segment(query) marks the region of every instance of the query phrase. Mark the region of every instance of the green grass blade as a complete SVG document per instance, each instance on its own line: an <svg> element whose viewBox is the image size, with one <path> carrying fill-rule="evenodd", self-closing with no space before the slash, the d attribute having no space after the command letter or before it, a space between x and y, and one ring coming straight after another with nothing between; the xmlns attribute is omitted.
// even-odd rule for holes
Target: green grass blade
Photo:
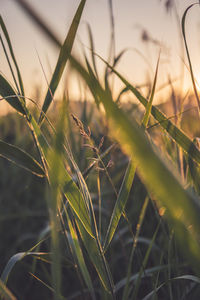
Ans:
<svg viewBox="0 0 200 300"><path fill-rule="evenodd" d="M146 269L144 275L143 273L142 278L144 278L148 276L151 276L156 272L167 270L168 266L169 265L161 265L159 266L158 266ZM115 289L116 293L124 287L126 283L126 278L121 279L115 286ZM132 283L136 281L139 275L139 273L135 273L137 274L132 275L130 279L131 284Z"/></svg>
<svg viewBox="0 0 200 300"><path fill-rule="evenodd" d="M188 257L197 273L200 273L200 259L199 255L200 247L198 240L200 224L199 218L200 210L200 206L197 199L192 196L189 192L185 191L178 176L173 174L167 165L163 162L158 153L156 153L143 131L136 122L135 120L130 121L126 114L114 103L109 93L106 93L101 87L99 83L89 76L89 75L76 59L71 58L72 65L81 75L89 87L92 85L96 87L96 92L98 93L107 115L110 119L113 133L116 138L120 143L125 152L129 154L131 158L133 157L138 166L139 173L149 193L156 200L158 204L164 206L171 224L174 228L180 243L185 247L181 248ZM200 153L192 142L190 143L194 146L198 154ZM187 243L183 242L187 239Z"/></svg>
<svg viewBox="0 0 200 300"><path fill-rule="evenodd" d="M0 75L0 93L3 97L9 97L4 99L19 112L26 116L27 121L30 128L34 135L41 152L44 163L46 161L48 166L49 162L47 156L49 147L48 143L43 134L39 126L34 118L29 111L25 106L21 104L20 99L6 80ZM64 193L76 215L81 221L88 232L93 236L90 222L90 218L82 196L77 186L73 181L71 177L65 169L65 184L63 188ZM2 82L6 84L1 85ZM3 79L1 82L1 78Z"/></svg>
<svg viewBox="0 0 200 300"><path fill-rule="evenodd" d="M188 60L189 64L190 73L193 86L194 91L198 106L199 111L200 109L200 100L199 98L194 75L191 61L188 47L186 37L185 26L185 22L188 11L195 5L199 4L198 3L194 3L196 4L193 4L188 7L187 8L184 13L181 21L181 25L182 31L184 42L185 47Z"/></svg>
<svg viewBox="0 0 200 300"><path fill-rule="evenodd" d="M152 248L156 237L160 226L160 223L159 223L153 236L150 244L146 252L144 259L142 263L142 265L140 269L138 277L136 281L135 286L133 293L133 297L132 298L133 300L137 300L138 294L139 289L141 280L142 278L142 274L145 273L145 269L150 255L151 251Z"/></svg>
<svg viewBox="0 0 200 300"><path fill-rule="evenodd" d="M92 238L84 228L82 224L78 219L77 221L77 225L82 239L85 247L92 262L104 287L107 292L113 295L113 300L114 296L114 289L113 280L110 272L109 267L102 250L100 244L97 240Z"/></svg>
<svg viewBox="0 0 200 300"><path fill-rule="evenodd" d="M5 300L17 300L17 299L6 286L0 279L0 299Z"/></svg>
<svg viewBox="0 0 200 300"><path fill-rule="evenodd" d="M152 105L151 113L156 120L157 120L161 127L167 131L169 135L189 156L199 164L200 164L200 153L196 146L194 144L182 131L169 120L159 109ZM116 74L125 85L136 97L144 107L147 107L148 101L141 95L139 91L135 88L118 72L110 65L109 64L109 68L111 68L112 72ZM108 65L108 63L99 56L98 57L102 60Z"/></svg>
<svg viewBox="0 0 200 300"><path fill-rule="evenodd" d="M93 231L92 233L90 218L89 213L81 193L80 192L78 187L74 181L72 179L68 172L65 169L65 181L63 187L63 192L69 203L75 213L75 214L80 220L85 228L89 233L92 237L93 235ZM41 130L39 126L33 117L31 115L31 118L29 118L30 122L30 126L31 126L33 130L41 150L43 154L44 159L46 160L48 166L51 163L48 159L48 150L49 146L46 140L43 135Z"/></svg>
<svg viewBox="0 0 200 300"><path fill-rule="evenodd" d="M136 168L134 163L133 162L129 162L123 181L121 185L120 189L115 206L114 207L109 225L106 235L106 236L104 244L104 251L106 251L112 239L117 227L122 214L123 214L130 191L133 181L135 174Z"/></svg>
<svg viewBox="0 0 200 300"><path fill-rule="evenodd" d="M95 73L97 78L98 78L98 73L96 63L96 58L94 54L95 50L94 52L94 42L91 28L89 24L87 24L88 33L90 45L91 51L91 57L94 70Z"/></svg>
<svg viewBox="0 0 200 300"><path fill-rule="evenodd" d="M123 293L123 300L127 300L129 296L130 290L130 281L132 269L133 261L134 254L137 246L138 240L141 230L142 226L145 216L147 208L149 201L149 197L147 196L144 201L140 214L138 222L136 227L136 231L133 243L133 245L129 259L127 274L126 284ZM139 275L136 281L136 286L138 281L138 280L141 275L139 271ZM143 269L147 266L143 265L144 262L143 261L142 265L142 269ZM149 248L152 242L152 240L149 246Z"/></svg>
<svg viewBox="0 0 200 300"><path fill-rule="evenodd" d="M95 75L92 69L92 67L91 67L87 58L85 54L85 60L89 74L91 75L89 76L95 77ZM94 89L90 89L95 101L98 108L99 108L99 104L100 102L98 98L98 96L95 91L95 86Z"/></svg>
<svg viewBox="0 0 200 300"><path fill-rule="evenodd" d="M25 169L38 176L42 176L41 177L45 176L45 174L44 170L40 164L30 155L26 152L19 148L13 145L7 143L1 140L0 141L0 156L1 156L11 161L21 167Z"/></svg>
<svg viewBox="0 0 200 300"><path fill-rule="evenodd" d="M56 90L59 83L65 67L70 54L72 49L76 34L80 21L81 17L86 1L87 0L81 0L81 1L75 15L73 20L66 38L62 47L61 48L58 60L51 80L50 85L45 98L42 109L43 113L40 114L39 123L41 123L44 117L44 113L46 113L53 99L52 98Z"/></svg>
<svg viewBox="0 0 200 300"><path fill-rule="evenodd" d="M19 83L20 87L20 92L23 97L24 95L24 88L22 79L20 71L16 60L15 57L11 42L5 25L1 16L0 17L0 25L1 27L7 42L10 52L12 59L16 69Z"/></svg>
<svg viewBox="0 0 200 300"><path fill-rule="evenodd" d="M0 95L5 98L6 101L19 113L23 115L25 115L26 114L21 102L20 102L19 98L16 94L16 93L6 79L0 74ZM7 98L6 98L7 96L11 96Z"/></svg>
<svg viewBox="0 0 200 300"><path fill-rule="evenodd" d="M67 235L69 242L72 247L73 256L75 253L76 255L76 257L85 282L92 296L92 299L95 299L95 295L94 290L92 283L92 281L86 265L82 250L80 245L76 231L74 227L73 226L65 207L65 213L67 217L68 227L69 225L70 234L68 233Z"/></svg>
<svg viewBox="0 0 200 300"><path fill-rule="evenodd" d="M179 277L172 278L169 280L165 282L158 286L155 290L151 292L142 299L143 300L147 300L152 299L152 295L153 296L155 292L159 291L162 287L168 284L170 283L168 282L171 282L179 280L187 280L192 281L196 283L200 284L200 278L193 275L183 275L181 276L177 276Z"/></svg>
<svg viewBox="0 0 200 300"><path fill-rule="evenodd" d="M152 91L150 97L150 98L146 107L146 109L144 117L142 123L142 127L146 128L148 124L149 119L151 114L152 105L154 97L156 85L157 81L158 69L160 58L160 53L159 56L156 68L155 76L154 78Z"/></svg>

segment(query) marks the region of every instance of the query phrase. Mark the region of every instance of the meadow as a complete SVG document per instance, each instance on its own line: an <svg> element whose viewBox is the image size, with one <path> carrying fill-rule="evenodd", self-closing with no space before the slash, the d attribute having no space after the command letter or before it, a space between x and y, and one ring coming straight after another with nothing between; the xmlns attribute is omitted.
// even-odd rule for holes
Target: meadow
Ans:
<svg viewBox="0 0 200 300"><path fill-rule="evenodd" d="M72 51L73 45L85 6L86 0L81 0L65 40L62 45L28 6L24 8L29 15L60 50L58 60L45 97L41 104L25 96L22 74L4 20L0 17L1 36L0 41L13 77L12 85L0 72L0 91L1 99L14 110L0 119L0 194L0 235L1 239L0 254L0 298L12 300L73 299L144 299L199 299L200 291L200 178L199 115L200 103L185 32L185 22L188 12L194 6L188 6L181 19L182 37L193 89L193 95L182 96L179 91L173 90L171 81L168 83L172 90L166 105L154 105L160 62L159 56L155 70L154 78L146 94L116 70L123 53L116 55L111 54L107 60L103 59L94 48L94 39L90 26L88 30L90 48L87 52L83 50L83 60L78 60ZM94 97L92 102L87 99L88 92L83 102L73 102L66 90L59 102L53 99L67 64L67 72L75 72L85 88ZM112 88L113 78L117 78L124 85L119 94L115 97ZM100 74L97 65L97 60L104 64L104 73ZM123 102L127 94L129 101Z"/></svg>

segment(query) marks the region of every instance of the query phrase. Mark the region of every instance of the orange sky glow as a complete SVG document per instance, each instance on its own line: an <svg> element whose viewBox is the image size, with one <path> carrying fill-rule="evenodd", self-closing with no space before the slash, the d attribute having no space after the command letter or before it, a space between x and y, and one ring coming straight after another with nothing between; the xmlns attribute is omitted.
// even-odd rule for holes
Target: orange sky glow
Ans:
<svg viewBox="0 0 200 300"><path fill-rule="evenodd" d="M161 62L160 60L158 87L167 82L176 78L176 87L180 87L181 73L184 69L184 80L181 84L181 89L185 91L192 87L191 81L187 67L188 63L183 51L180 32L180 22L176 19L174 10L167 13L165 7L166 0L114 0L113 4L115 27L115 50L116 56L122 49L127 49L117 68L133 85L143 85L147 80L152 82L161 44ZM24 82L27 97L36 97L36 89L43 96L48 88L39 59L40 58L46 77L49 81L53 72L58 55L58 50L18 6L14 0L0 0L0 7L1 14L8 30ZM110 37L110 25L108 0L87 0L74 47L74 53L80 54L82 45L88 47L89 43L86 23L91 25L96 52L107 60ZM51 0L27 0L63 42L73 17L80 1L76 0L61 0L57 1ZM195 75L200 87L200 34L200 24L199 20L200 8L196 6L188 13L186 27L187 38ZM76 99L80 98L78 85L75 77L66 71L61 84L60 94L68 81L69 85L69 94ZM185 9L194 1L186 0L174 0L180 21ZM11 81L11 75L3 52L0 48L1 59L0 64L0 71ZM145 43L141 38L145 30L153 42ZM115 80L115 91L116 95L122 86L119 81ZM157 93L157 101L162 101L165 90ZM104 71L104 65L99 62L98 67L100 71ZM90 52L85 48L88 54Z"/></svg>

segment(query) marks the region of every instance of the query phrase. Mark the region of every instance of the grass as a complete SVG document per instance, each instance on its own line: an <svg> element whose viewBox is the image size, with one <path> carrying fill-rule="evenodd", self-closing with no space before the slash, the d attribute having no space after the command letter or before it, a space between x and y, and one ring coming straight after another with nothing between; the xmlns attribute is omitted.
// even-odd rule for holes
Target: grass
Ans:
<svg viewBox="0 0 200 300"><path fill-rule="evenodd" d="M171 299L198 299L200 290L199 227L200 229L199 178L200 153L197 139L191 140L181 128L182 110L179 115L179 122L174 122L153 104L159 70L159 58L150 95L148 99L115 69L123 53L116 55L114 44L114 23L111 0L109 3L112 33L109 57L107 61L95 54L92 30L88 27L91 50L89 59L83 50L84 63L77 60L71 52L86 1L81 0L63 45L45 28L45 32L60 49L60 54L41 109L35 105L34 109L27 105L21 74L4 21L0 18L0 25L2 30L1 41L13 78L14 86L10 84L3 75L0 75L0 94L5 101L14 108L16 114L6 116L2 121L1 132L5 140L0 140L0 148L2 177L0 182L3 198L0 219L4 227L0 232L6 246L0 248L2 258L0 291L1 299ZM76 115L77 110L74 103L65 95L56 110L50 111L53 98L67 63L78 75L93 95L95 103L91 104L87 100L79 105L80 113ZM130 112L120 101L120 96L129 90L144 107L143 113L132 103ZM125 86L115 100L112 91L112 76L117 76ZM44 31L44 25L30 7L22 6ZM97 68L97 58L105 64L103 82ZM182 20L183 37L187 50L187 43L185 35L185 19L190 6L184 14ZM193 87L196 94L196 88L191 64L190 67ZM9 127L14 123L15 133ZM155 133L150 132L153 125L156 129ZM26 138L19 137L24 130Z"/></svg>

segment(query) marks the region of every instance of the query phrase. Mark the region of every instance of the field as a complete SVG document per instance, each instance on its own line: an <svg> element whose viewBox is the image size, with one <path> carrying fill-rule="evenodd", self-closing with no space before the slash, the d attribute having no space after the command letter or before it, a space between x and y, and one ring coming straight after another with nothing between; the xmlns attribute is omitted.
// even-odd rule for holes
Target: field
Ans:
<svg viewBox="0 0 200 300"><path fill-rule="evenodd" d="M1 44L13 77L13 86L0 72L0 89L1 101L12 108L12 112L0 118L0 220L1 224L0 231L1 242L0 251L0 299L20 300L65 299L118 299L122 300L153 299L199 299L200 293L200 165L199 115L200 103L185 32L187 14L192 6L188 7L181 19L182 38L191 79L192 94L188 95L173 89L172 81L168 83L171 94L167 96L165 104L154 105L154 101L159 73L160 55L155 68L154 81L147 86L146 92L135 86L116 69L123 53L116 55L111 52L110 59L104 60L94 49L94 38L90 27L88 27L90 46L89 52L83 52L83 60L78 60L72 51L73 45L85 5L86 0L81 0L65 40L62 46L29 7L24 7L28 14L60 50L58 60L45 97L41 104L25 97L23 79L4 20L0 16L1 36ZM54 96L67 64L69 72L76 73L80 82L85 88L85 101L73 101L65 90L62 99L55 101ZM114 96L112 87L114 78L122 83L123 87L118 96ZM97 60L104 64L104 72L100 75L97 65ZM93 99L88 101L88 90ZM128 93L127 101L123 101ZM110 7L112 17L112 4Z"/></svg>

